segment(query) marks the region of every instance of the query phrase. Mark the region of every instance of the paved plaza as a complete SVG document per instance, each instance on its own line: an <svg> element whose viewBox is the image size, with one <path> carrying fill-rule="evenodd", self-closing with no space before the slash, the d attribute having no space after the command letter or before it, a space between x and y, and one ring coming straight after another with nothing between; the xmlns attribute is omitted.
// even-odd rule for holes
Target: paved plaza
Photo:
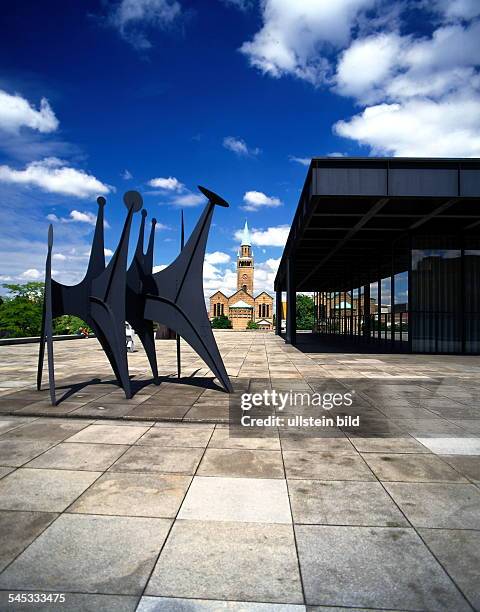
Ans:
<svg viewBox="0 0 480 612"><path fill-rule="evenodd" d="M0 610L135 611L334 612L374 610L459 612L480 609L480 357L464 356L393 355L352 352L327 352L300 333L298 349L270 333L219 331L215 336L236 392L269 389L320 392L354 391L353 406L330 411L335 415L362 417L361 428L349 425L307 432L295 427L248 433L229 425L229 397L216 386L204 364L186 345L182 345L182 379L176 379L175 341L156 341L161 385L152 385L143 350L128 356L135 394L128 402L113 381L106 357L95 339L54 343L60 404L51 408L47 391L37 392L34 387L38 345L0 346ZM7 603L9 594L63 593L64 603Z"/></svg>

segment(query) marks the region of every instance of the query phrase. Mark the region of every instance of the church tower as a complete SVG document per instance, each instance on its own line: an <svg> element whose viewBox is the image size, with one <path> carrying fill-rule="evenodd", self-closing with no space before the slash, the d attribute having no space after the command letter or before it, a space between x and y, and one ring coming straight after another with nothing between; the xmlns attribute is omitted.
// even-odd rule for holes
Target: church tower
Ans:
<svg viewBox="0 0 480 612"><path fill-rule="evenodd" d="M254 263L251 246L251 240L247 222L245 221L241 244L237 258L237 290L243 289L251 295L253 295Z"/></svg>

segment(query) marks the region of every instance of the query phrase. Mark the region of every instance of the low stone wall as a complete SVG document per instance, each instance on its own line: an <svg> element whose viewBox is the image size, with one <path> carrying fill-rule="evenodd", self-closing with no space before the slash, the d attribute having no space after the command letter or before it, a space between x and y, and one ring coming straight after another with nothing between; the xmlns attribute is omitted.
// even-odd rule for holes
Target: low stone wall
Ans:
<svg viewBox="0 0 480 612"><path fill-rule="evenodd" d="M40 343L40 337L25 337L21 338L6 338L0 339L0 346L5 345L14 345L21 344ZM73 340L83 338L85 337L79 334L73 335L61 335L53 336L53 340L56 341ZM95 334L91 334L87 337L91 338L95 337Z"/></svg>

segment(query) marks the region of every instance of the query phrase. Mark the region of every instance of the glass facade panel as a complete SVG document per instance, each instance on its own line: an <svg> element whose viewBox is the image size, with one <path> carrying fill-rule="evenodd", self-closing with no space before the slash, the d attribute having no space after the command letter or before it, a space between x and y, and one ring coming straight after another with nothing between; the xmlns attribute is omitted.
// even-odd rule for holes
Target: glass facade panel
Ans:
<svg viewBox="0 0 480 612"><path fill-rule="evenodd" d="M353 339L391 346L392 351L410 351L420 353L480 353L480 237L415 235L392 246L391 269L397 272L394 276L345 290L319 294L317 332L347 336Z"/></svg>
<svg viewBox="0 0 480 612"><path fill-rule="evenodd" d="M442 245L438 245L438 239L421 238L415 241L411 254L411 304L412 350L420 352L461 352L463 332L462 289L462 251L452 241L444 240Z"/></svg>
<svg viewBox="0 0 480 612"><path fill-rule="evenodd" d="M467 238L465 241L464 262L465 304L465 351L468 353L480 353L480 238Z"/></svg>

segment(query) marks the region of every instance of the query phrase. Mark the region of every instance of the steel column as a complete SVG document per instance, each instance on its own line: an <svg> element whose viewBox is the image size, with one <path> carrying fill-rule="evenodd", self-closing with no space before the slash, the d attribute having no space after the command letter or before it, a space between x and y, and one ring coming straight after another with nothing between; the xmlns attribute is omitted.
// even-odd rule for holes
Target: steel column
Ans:
<svg viewBox="0 0 480 612"><path fill-rule="evenodd" d="M296 289L294 275L294 266L292 258L288 257L287 262L287 305L286 328L286 337L285 339L286 343L294 345L296 344Z"/></svg>

